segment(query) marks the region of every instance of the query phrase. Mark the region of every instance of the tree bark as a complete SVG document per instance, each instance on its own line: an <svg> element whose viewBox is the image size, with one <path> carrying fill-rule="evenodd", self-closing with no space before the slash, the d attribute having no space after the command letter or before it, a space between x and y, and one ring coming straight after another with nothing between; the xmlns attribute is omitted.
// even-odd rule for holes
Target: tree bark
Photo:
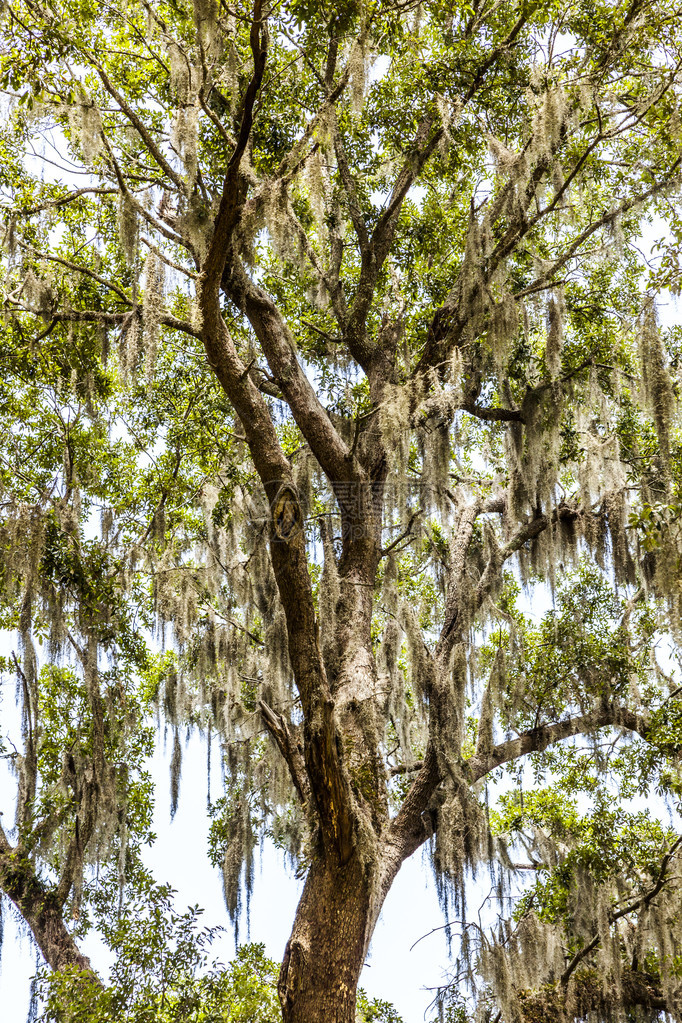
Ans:
<svg viewBox="0 0 682 1023"><path fill-rule="evenodd" d="M357 851L346 864L332 863L323 857L313 860L299 904L292 933L287 944L280 974L278 989L285 1023L355 1023L356 993L369 939L368 926L376 917L371 911L375 872L363 866Z"/></svg>
<svg viewBox="0 0 682 1023"><path fill-rule="evenodd" d="M94 984L99 985L99 981L91 970L90 960L80 952L63 919L63 906L52 890L38 877L28 856L19 849L13 849L0 827L0 889L6 893L29 926L47 964L54 970L62 970L71 967L86 972Z"/></svg>

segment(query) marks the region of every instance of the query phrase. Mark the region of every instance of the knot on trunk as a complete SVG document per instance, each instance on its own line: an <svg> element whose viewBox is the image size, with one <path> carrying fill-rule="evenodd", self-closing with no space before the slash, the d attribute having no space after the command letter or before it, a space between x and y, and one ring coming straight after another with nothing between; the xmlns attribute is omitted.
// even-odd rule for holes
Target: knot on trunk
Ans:
<svg viewBox="0 0 682 1023"><path fill-rule="evenodd" d="M288 542L299 533L302 527L303 518L298 495L294 487L289 484L282 484L272 504L272 514L274 538L281 541Z"/></svg>
<svg viewBox="0 0 682 1023"><path fill-rule="evenodd" d="M306 960L306 955L302 944L297 941L287 943L278 981L278 995L284 1010L291 1009L301 988L305 970Z"/></svg>

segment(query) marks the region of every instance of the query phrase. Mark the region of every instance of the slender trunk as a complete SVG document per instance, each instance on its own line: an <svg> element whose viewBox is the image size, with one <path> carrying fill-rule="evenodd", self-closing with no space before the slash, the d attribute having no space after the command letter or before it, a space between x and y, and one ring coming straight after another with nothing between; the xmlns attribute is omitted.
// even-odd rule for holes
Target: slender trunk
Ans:
<svg viewBox="0 0 682 1023"><path fill-rule="evenodd" d="M279 994L285 1023L355 1023L356 991L366 952L367 932L371 911L372 878L355 853L347 864L332 866L322 858L313 862L300 900L292 933L287 945L279 979Z"/></svg>

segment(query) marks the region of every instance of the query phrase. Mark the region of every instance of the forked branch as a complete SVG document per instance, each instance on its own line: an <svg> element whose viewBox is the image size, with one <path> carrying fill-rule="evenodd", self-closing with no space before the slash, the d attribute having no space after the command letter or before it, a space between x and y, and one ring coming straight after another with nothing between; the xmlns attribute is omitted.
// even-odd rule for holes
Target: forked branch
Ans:
<svg viewBox="0 0 682 1023"><path fill-rule="evenodd" d="M661 892L668 880L667 873L671 861L682 842L682 836L679 836L663 857L655 883L641 896L620 909L608 913L609 925L647 905ZM601 941L601 936L597 933L588 943L573 956L560 978L561 987L565 989L568 985L571 976L580 963L593 951L598 947Z"/></svg>

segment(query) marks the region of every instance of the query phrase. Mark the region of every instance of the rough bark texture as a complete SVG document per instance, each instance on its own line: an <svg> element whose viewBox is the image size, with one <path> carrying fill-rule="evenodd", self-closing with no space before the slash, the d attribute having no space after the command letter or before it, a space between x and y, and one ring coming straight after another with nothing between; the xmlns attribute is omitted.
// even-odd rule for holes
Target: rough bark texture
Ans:
<svg viewBox="0 0 682 1023"><path fill-rule="evenodd" d="M36 874L33 864L21 849L12 847L0 830L0 887L12 901L29 926L47 964L54 970L62 970L71 967L91 972L90 960L79 951L73 938L65 926L63 916L63 904Z"/></svg>
<svg viewBox="0 0 682 1023"><path fill-rule="evenodd" d="M330 863L320 856L311 866L297 911L295 924L285 952L278 987L284 1020L288 1023L354 1023L357 986L366 951L366 936L371 896L371 881L355 853L346 864Z"/></svg>

